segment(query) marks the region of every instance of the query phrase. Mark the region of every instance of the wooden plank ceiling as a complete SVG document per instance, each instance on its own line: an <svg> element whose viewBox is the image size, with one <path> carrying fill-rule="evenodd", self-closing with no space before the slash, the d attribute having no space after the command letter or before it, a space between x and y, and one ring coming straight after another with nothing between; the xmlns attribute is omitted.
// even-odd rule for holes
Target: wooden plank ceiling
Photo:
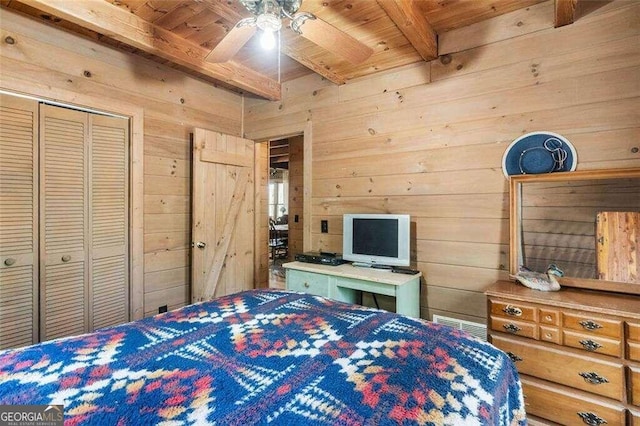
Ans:
<svg viewBox="0 0 640 426"><path fill-rule="evenodd" d="M546 0L304 0L299 11L310 12L372 49L373 53L368 59L356 65L295 33L283 22L280 45L281 54L278 62L278 50L265 51L260 45L258 36L254 35L232 59L223 63L214 63L204 60L209 53L242 18L254 16L237 0L0 0L0 4L89 37L182 70L223 87L269 99L280 99L280 83L314 72L338 84L355 78L417 62L432 60L438 56L437 36L442 33L538 3ZM556 26L573 23L577 0L556 0Z"/></svg>

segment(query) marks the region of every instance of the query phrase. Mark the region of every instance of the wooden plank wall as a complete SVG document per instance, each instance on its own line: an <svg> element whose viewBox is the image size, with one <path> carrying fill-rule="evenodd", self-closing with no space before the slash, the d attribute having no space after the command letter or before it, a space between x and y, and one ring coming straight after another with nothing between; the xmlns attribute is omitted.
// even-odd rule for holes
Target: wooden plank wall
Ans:
<svg viewBox="0 0 640 426"><path fill-rule="evenodd" d="M181 306L189 301L190 208L190 134L195 126L240 136L242 105L241 96L214 87L185 74L46 25L3 8L0 12L1 40L9 36L16 40L14 45L3 44L0 53L1 66L0 85L4 90L27 85L32 88L31 94L54 99L59 91L89 94L99 98L115 99L144 108L144 315L157 314L159 306L168 305L169 309ZM101 105L89 105L98 109Z"/></svg>
<svg viewBox="0 0 640 426"><path fill-rule="evenodd" d="M594 8L571 25L553 29L553 0L439 36L439 42L447 54L439 59L356 80L338 87L313 75L285 83L281 102L252 101L246 103L245 136L251 139L289 134L310 121L312 126L312 248L341 252L341 215L350 212L410 213L416 229L416 266L425 274L421 294L421 315L427 319L436 313L484 323L486 317L485 288L495 280L508 277L508 185L500 167L503 153L508 144L522 134L538 130L556 131L569 139L577 149L580 169L640 167L640 3L634 2L593 3ZM329 220L329 234L320 234L321 219Z"/></svg>

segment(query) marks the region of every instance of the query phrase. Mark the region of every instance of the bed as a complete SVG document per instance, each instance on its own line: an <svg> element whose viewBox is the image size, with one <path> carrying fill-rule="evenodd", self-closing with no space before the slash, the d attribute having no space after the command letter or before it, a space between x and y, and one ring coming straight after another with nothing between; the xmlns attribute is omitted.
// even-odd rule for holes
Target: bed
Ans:
<svg viewBox="0 0 640 426"><path fill-rule="evenodd" d="M152 424L165 425L196 424L241 425L265 424L288 425L388 425L404 424L457 425L526 425L522 392L517 372L508 356L494 347L459 330L400 315L305 294L278 290L252 290L189 306L171 312L87 334L0 352L0 404L64 404L65 424L130 425Z"/></svg>

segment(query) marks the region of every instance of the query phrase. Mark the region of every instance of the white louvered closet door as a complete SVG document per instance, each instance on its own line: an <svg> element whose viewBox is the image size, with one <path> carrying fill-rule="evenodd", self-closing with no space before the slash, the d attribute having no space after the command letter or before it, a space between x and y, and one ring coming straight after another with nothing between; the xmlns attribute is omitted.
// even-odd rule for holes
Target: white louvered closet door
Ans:
<svg viewBox="0 0 640 426"><path fill-rule="evenodd" d="M91 184L90 199L91 221L90 225L91 237L90 273L91 279L90 328L94 329L129 321L128 242L128 120L120 118L101 116L90 114L91 158L90 178Z"/></svg>
<svg viewBox="0 0 640 426"><path fill-rule="evenodd" d="M41 105L40 114L41 145L40 150L40 181L41 201L40 210L41 252L40 297L40 340L46 340L69 335L82 333L88 330L88 249L89 233L88 176L87 161L89 153L88 113L47 105Z"/></svg>
<svg viewBox="0 0 640 426"><path fill-rule="evenodd" d="M0 94L0 345L0 349L22 346L37 342L38 338L37 322L38 318L37 280L38 272L37 234L38 190L37 174L38 138L37 102L30 100Z"/></svg>

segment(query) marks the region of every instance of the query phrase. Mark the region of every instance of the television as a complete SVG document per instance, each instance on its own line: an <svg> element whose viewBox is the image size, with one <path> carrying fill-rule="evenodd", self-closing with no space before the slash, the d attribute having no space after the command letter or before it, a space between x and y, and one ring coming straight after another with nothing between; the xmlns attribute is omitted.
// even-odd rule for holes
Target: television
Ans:
<svg viewBox="0 0 640 426"><path fill-rule="evenodd" d="M343 219L343 259L354 262L354 266L410 266L410 216L397 214L344 214Z"/></svg>

